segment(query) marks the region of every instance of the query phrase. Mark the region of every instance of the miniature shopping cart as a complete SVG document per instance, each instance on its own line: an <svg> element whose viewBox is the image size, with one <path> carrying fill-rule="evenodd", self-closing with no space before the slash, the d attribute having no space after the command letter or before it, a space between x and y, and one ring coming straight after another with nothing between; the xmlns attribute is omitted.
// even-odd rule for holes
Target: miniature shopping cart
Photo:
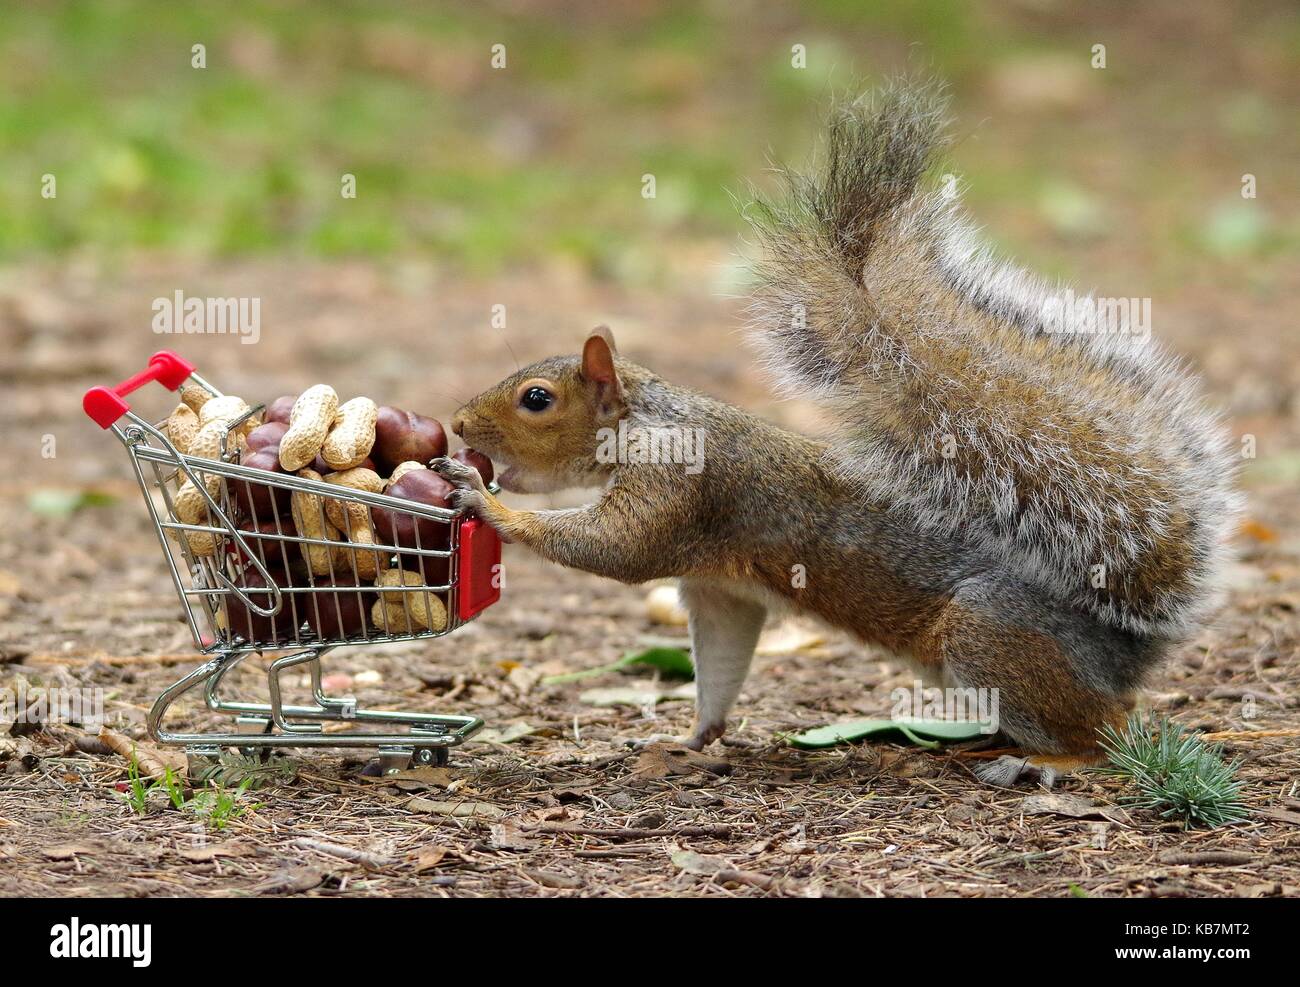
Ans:
<svg viewBox="0 0 1300 987"><path fill-rule="evenodd" d="M176 354L163 350L152 357L147 369L113 388L93 387L84 397L84 410L101 428L111 429L129 453L197 649L210 658L160 694L147 717L148 731L156 741L184 746L190 755L215 757L227 746L266 758L272 748L377 748L384 771L446 762L449 751L484 726L478 717L358 708L355 698L324 695L320 658L337 646L420 640L450 633L499 599L501 545L493 529L456 511L241 464L242 435L263 406L257 405L225 426L219 461L179 453L162 424L151 424L131 411L123 396L154 380L175 391L188 381L218 397L222 395ZM200 684L209 710L234 717L234 732L172 732L163 725L169 706ZM221 698L221 681L250 653L280 653L267 668L267 704ZM300 665L310 672L311 703L291 706L282 697L281 674ZM370 542L351 541L331 520L365 522L374 536ZM176 506L186 485L191 504L198 495L202 517L183 522Z"/></svg>

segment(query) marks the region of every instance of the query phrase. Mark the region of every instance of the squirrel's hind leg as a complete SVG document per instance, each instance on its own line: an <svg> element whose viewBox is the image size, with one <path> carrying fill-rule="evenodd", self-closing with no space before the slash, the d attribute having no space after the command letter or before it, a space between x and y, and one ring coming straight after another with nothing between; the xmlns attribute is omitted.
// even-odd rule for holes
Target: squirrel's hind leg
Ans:
<svg viewBox="0 0 1300 987"><path fill-rule="evenodd" d="M688 611L697 689L695 726L685 744L698 750L721 737L725 730L726 718L736 700L749 668L766 615L766 608L755 601L739 596L705 580L683 579L680 583L680 599Z"/></svg>
<svg viewBox="0 0 1300 987"><path fill-rule="evenodd" d="M1041 754L1033 754L1022 757L1007 755L979 764L975 769L975 773L980 780L988 784L1001 787L1010 787L1023 780L1036 782L1046 788L1052 788L1058 775L1097 765L1105 759L1099 750L1090 754L1056 756Z"/></svg>
<svg viewBox="0 0 1300 987"><path fill-rule="evenodd" d="M1070 611L1026 584L1002 576L963 582L923 639L924 658L941 663L948 676L959 688L987 690L979 705L993 709L999 729L1027 751L1028 757L1004 757L980 766L976 773L988 783L1008 785L1025 778L1050 786L1057 775L1102 761L1098 730L1105 725L1121 725L1134 702L1132 679L1151 656L1142 643L1102 625L1088 615Z"/></svg>

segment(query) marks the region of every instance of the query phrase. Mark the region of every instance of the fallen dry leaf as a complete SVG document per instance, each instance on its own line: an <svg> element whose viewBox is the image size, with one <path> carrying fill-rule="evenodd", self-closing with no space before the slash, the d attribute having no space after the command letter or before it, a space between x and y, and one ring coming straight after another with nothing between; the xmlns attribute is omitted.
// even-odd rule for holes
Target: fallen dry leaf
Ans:
<svg viewBox="0 0 1300 987"><path fill-rule="evenodd" d="M22 739L17 739L5 736L0 736L0 763L4 762L20 755L20 744L24 750L28 742ZM1 722L0 727L4 727Z"/></svg>
<svg viewBox="0 0 1300 987"><path fill-rule="evenodd" d="M524 721L513 724L508 724L498 728L485 728L474 735L468 742L473 743L510 743L523 737L537 733L539 728L534 727Z"/></svg>
<svg viewBox="0 0 1300 987"><path fill-rule="evenodd" d="M506 680L519 696L526 695L533 690L542 677L538 671L524 666L517 666L509 671Z"/></svg>
<svg viewBox="0 0 1300 987"><path fill-rule="evenodd" d="M242 844L230 842L222 844L214 844L178 850L178 855L191 862L198 863L204 863L211 862L219 857L239 857L246 856L253 852L251 848Z"/></svg>
<svg viewBox="0 0 1300 987"><path fill-rule="evenodd" d="M141 776L149 780L158 780L163 778L169 768L173 775L182 781L187 777L188 761L183 751L165 750L146 743L135 741L106 727L101 727L98 737L105 745L118 754L136 763Z"/></svg>
<svg viewBox="0 0 1300 987"><path fill-rule="evenodd" d="M568 890L572 890L582 887L583 883L581 878L549 871L525 869L523 873L529 878L546 887Z"/></svg>
<svg viewBox="0 0 1300 987"><path fill-rule="evenodd" d="M261 894L292 894L304 892L318 887L328 877L328 871L312 867L293 867L280 870L263 882L252 889Z"/></svg>
<svg viewBox="0 0 1300 987"><path fill-rule="evenodd" d="M524 814L527 818L535 822L550 822L573 821L583 818L586 814L585 810L579 809L564 805L553 805Z"/></svg>
<svg viewBox="0 0 1300 987"><path fill-rule="evenodd" d="M530 849L534 846L534 841L520 829L518 825L510 821L505 821L490 826L490 845L497 849L521 850Z"/></svg>
<svg viewBox="0 0 1300 987"><path fill-rule="evenodd" d="M496 819L505 817L506 811L490 803L462 801L460 802L431 800L416 796L407 802L406 807L412 811L451 816L457 818L473 818Z"/></svg>
<svg viewBox="0 0 1300 987"><path fill-rule="evenodd" d="M681 744L658 743L648 746L638 757L632 774L642 778L660 778L678 775L690 775L701 771L715 775L729 775L734 768L728 760L697 752Z"/></svg>
<svg viewBox="0 0 1300 987"><path fill-rule="evenodd" d="M699 875L714 875L720 871L732 869L730 862L721 856L704 855L696 852L678 848L670 853L670 858L675 866L688 873Z"/></svg>
<svg viewBox="0 0 1300 987"><path fill-rule="evenodd" d="M824 645L826 640L824 633L794 621L787 621L764 632L761 636L755 653L760 656L776 656L803 653Z"/></svg>
<svg viewBox="0 0 1300 987"><path fill-rule="evenodd" d="M688 682L668 690L653 682L644 682L622 687L599 688L583 691L579 697L581 702L596 706L618 706L622 705L644 708L666 700L694 700L697 688L693 682Z"/></svg>
<svg viewBox="0 0 1300 987"><path fill-rule="evenodd" d="M439 846L427 848L419 852L412 869L417 874L426 872L435 869L451 852L448 848Z"/></svg>
<svg viewBox="0 0 1300 987"><path fill-rule="evenodd" d="M95 848L79 844L64 844L46 848L42 851L42 855L51 860L62 861L71 860L81 855L89 855L96 852Z"/></svg>
<svg viewBox="0 0 1300 987"><path fill-rule="evenodd" d="M601 688L586 690L580 694L579 698L582 703L598 706L614 706L623 705L641 708L652 706L659 701L664 692L656 686L649 685L642 687L619 687Z"/></svg>
<svg viewBox="0 0 1300 987"><path fill-rule="evenodd" d="M1101 805L1081 796L1062 793L1042 793L1028 796L1021 802L1020 811L1028 815L1041 814L1050 814L1079 819L1102 819L1127 825L1131 821L1127 813L1118 807Z"/></svg>
<svg viewBox="0 0 1300 987"><path fill-rule="evenodd" d="M383 776L362 776L366 781L386 785L390 784L404 792L426 791L432 788L447 789L457 778L450 768L423 765Z"/></svg>
<svg viewBox="0 0 1300 987"><path fill-rule="evenodd" d="M899 778L924 778L937 776L942 769L939 759L927 753L913 750L899 750L891 748L879 749L877 763L881 771Z"/></svg>

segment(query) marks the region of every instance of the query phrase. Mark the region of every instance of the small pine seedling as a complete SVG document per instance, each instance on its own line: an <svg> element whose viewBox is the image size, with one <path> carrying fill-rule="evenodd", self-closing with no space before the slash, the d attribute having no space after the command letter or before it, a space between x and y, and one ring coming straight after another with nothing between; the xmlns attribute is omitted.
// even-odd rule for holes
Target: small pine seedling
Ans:
<svg viewBox="0 0 1300 987"><path fill-rule="evenodd" d="M170 768L166 768L162 779L148 781L140 773L138 760L133 756L128 763L128 789L124 797L134 812L139 815L147 814L150 794L156 790L165 792L174 808L181 810L186 803L184 786L178 775Z"/></svg>
<svg viewBox="0 0 1300 987"><path fill-rule="evenodd" d="M1213 828L1246 819L1247 811L1240 796L1241 782L1235 777L1241 758L1225 763L1221 745L1205 743L1165 717L1154 719L1132 714L1123 732L1108 726L1102 730L1102 746L1112 763L1105 773L1130 778L1141 794L1126 797L1123 801L1136 807L1155 811L1163 818L1181 818L1185 825L1201 824Z"/></svg>
<svg viewBox="0 0 1300 987"><path fill-rule="evenodd" d="M128 763L128 790L124 796L133 811L138 815L146 814L148 807L148 796L152 786L146 784L140 774L137 761L132 757Z"/></svg>
<svg viewBox="0 0 1300 987"><path fill-rule="evenodd" d="M231 821L238 818L251 809L261 808L261 803L250 806L240 805L240 800L252 784L252 779L247 778L232 792L225 789L211 789L201 792L187 804L195 814L204 819L209 830L216 832L223 831Z"/></svg>
<svg viewBox="0 0 1300 987"><path fill-rule="evenodd" d="M182 810L186 802L183 784L172 768L166 767L163 778L151 787L161 787L167 794L174 808L178 810Z"/></svg>

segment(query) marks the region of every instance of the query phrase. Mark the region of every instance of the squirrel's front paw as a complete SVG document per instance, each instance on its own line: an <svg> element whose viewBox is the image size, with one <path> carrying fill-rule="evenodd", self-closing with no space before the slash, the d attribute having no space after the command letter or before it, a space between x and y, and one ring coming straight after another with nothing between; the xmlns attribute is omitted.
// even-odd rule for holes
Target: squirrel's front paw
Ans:
<svg viewBox="0 0 1300 987"><path fill-rule="evenodd" d="M456 489L448 496L448 500L453 510L460 511L477 516L481 516L483 509L486 505L485 497L476 490L468 489Z"/></svg>
<svg viewBox="0 0 1300 987"><path fill-rule="evenodd" d="M486 505L488 493L479 472L473 467L445 457L432 460L429 467L436 473L452 484L456 488L448 496L448 500L453 509L481 516L483 509Z"/></svg>
<svg viewBox="0 0 1300 987"><path fill-rule="evenodd" d="M447 457L440 457L430 462L429 467L437 474L461 490L471 490L486 496L487 490L478 471L473 467Z"/></svg>

